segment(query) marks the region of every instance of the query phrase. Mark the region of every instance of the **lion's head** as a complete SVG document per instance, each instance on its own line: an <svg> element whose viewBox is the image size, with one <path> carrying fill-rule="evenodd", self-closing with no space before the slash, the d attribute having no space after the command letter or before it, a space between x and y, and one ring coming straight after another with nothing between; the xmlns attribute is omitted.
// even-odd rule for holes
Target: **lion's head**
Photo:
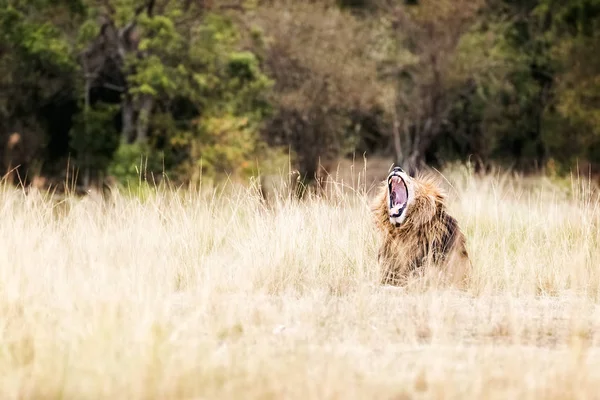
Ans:
<svg viewBox="0 0 600 400"><path fill-rule="evenodd" d="M372 210L379 228L385 230L403 230L417 228L430 222L437 212L444 210L445 193L439 189L437 180L430 174L421 174L417 177L412 177L397 165L389 173L386 180L382 181L382 186L372 205Z"/></svg>
<svg viewBox="0 0 600 400"><path fill-rule="evenodd" d="M397 165L389 174L387 178L388 210L390 223L395 226L399 226L404 222L409 211L410 206L414 200L415 190L413 179L399 167Z"/></svg>

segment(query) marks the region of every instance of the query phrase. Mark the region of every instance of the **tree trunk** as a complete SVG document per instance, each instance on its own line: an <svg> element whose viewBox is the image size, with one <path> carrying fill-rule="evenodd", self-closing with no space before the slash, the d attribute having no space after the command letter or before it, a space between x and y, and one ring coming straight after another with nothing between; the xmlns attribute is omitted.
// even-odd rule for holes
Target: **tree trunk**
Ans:
<svg viewBox="0 0 600 400"><path fill-rule="evenodd" d="M141 99L139 112L138 116L137 127L137 134L136 141L144 144L147 140L147 136L149 124L149 121L154 101L152 96L148 95L144 95Z"/></svg>
<svg viewBox="0 0 600 400"><path fill-rule="evenodd" d="M124 98L122 105L122 130L121 134L123 143L130 143L132 139L133 135L134 127L134 106L132 101L130 95L126 94Z"/></svg>

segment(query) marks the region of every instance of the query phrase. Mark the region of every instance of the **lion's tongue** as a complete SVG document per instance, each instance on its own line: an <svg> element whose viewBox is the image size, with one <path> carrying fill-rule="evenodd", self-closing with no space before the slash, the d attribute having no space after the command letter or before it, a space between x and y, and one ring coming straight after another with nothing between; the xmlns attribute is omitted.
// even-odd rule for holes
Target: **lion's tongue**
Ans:
<svg viewBox="0 0 600 400"><path fill-rule="evenodd" d="M392 191L393 195L394 205L403 205L406 201L407 200L406 191L403 183L399 182L393 184Z"/></svg>

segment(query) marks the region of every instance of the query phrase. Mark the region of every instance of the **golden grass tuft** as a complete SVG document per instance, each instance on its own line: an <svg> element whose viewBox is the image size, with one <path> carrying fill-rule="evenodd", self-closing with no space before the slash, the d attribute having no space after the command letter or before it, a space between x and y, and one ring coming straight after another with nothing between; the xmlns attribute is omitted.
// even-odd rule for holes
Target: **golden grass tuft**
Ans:
<svg viewBox="0 0 600 400"><path fill-rule="evenodd" d="M0 191L0 308L0 398L116 398L139 399L191 398L298 399L413 399L594 398L600 379L599 343L600 235L598 198L583 184L566 185L499 174L476 177L466 169L447 170L452 210L466 234L475 269L474 280L466 292L432 289L414 282L407 288L380 287L376 253L378 243L367 204L369 194L354 180L351 189L332 183L327 198L290 201L284 194L265 205L253 188L230 186L223 190L186 191L160 188L143 197L115 195L106 203L93 198L67 199L58 205L45 195L4 188Z"/></svg>

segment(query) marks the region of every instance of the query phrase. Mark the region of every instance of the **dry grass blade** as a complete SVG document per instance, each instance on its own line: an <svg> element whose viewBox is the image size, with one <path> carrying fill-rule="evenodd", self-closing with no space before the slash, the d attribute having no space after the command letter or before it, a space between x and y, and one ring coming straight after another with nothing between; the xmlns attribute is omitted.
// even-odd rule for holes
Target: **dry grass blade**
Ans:
<svg viewBox="0 0 600 400"><path fill-rule="evenodd" d="M598 200L588 192L516 178L505 179L497 175L478 177L457 169L446 174L459 196L452 195L451 207L466 233L475 268L475 278L466 292L434 290L415 283L404 289L378 286L377 241L368 208L365 179L353 179L360 187L349 190L333 185L328 198L293 201L283 195L266 208L254 190L238 187L206 192L156 190L144 198L116 195L108 205L92 199L69 200L69 207L56 208L49 197L5 188L0 191L0 307L3 311L0 340L0 394L2 398L251 398L378 398L591 398L597 395L600 315L597 302L600 285L600 258Z"/></svg>

